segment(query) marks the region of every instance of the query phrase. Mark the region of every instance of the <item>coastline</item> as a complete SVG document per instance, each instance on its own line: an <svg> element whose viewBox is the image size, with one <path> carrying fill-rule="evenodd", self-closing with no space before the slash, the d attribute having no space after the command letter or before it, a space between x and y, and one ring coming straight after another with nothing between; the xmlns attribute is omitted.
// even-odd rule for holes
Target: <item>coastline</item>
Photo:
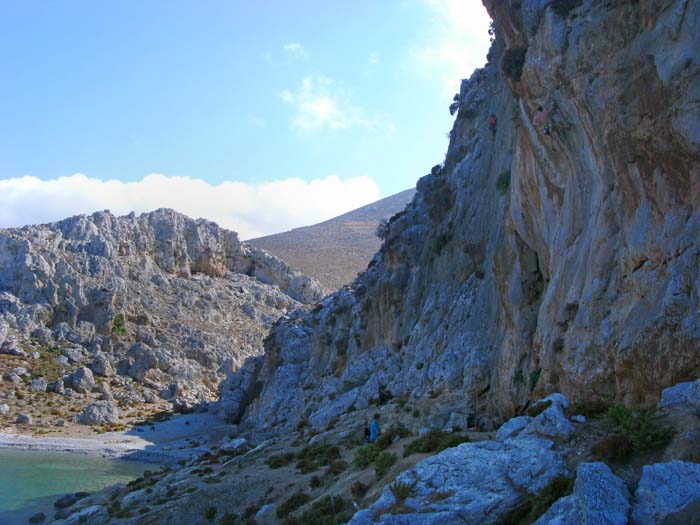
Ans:
<svg viewBox="0 0 700 525"><path fill-rule="evenodd" d="M144 427L135 427L122 431L78 437L69 433L58 435L25 434L14 432L0 432L0 450L19 450L92 455L115 458L128 459L165 464L172 463L187 457L200 448L199 443L195 447L192 440L198 436L210 437L216 434L223 433L231 428L214 416L206 413L175 415L168 420Z"/></svg>

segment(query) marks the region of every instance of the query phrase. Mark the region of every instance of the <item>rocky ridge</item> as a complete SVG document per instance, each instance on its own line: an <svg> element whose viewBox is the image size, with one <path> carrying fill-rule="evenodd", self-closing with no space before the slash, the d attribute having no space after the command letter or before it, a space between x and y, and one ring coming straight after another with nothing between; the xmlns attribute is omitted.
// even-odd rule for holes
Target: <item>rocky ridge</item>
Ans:
<svg viewBox="0 0 700 525"><path fill-rule="evenodd" d="M38 396L49 413L34 419L35 426L48 426L67 419L89 424L115 424L120 418L118 407L133 409L191 408L197 404L217 399L219 383L248 357L259 354L267 328L282 315L322 296L318 283L262 250L238 241L237 234L204 220L195 221L173 211L164 209L138 216L115 217L108 212L73 217L57 223L0 231L0 365L3 378L2 401L18 409ZM5 425L15 421L14 409L1 416Z"/></svg>

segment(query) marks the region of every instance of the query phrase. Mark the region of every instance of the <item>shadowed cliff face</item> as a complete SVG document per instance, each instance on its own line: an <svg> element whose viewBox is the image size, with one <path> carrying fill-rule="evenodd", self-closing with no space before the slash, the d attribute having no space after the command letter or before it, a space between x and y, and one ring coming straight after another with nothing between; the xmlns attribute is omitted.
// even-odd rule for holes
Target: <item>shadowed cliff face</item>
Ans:
<svg viewBox="0 0 700 525"><path fill-rule="evenodd" d="M435 425L472 413L482 416L482 424L514 414L545 393L559 390L577 403L598 400L642 404L657 400L661 388L697 375L700 355L696 350L700 333L698 270L700 219L700 3L682 0L623 2L565 2L485 0L498 34L488 65L462 84L459 108L443 168L419 180L417 195L405 211L392 218L387 239L366 272L351 285L329 296L312 312L299 312L276 326L267 342L265 359L252 361L224 385L221 414L263 426L290 424L308 415L313 426L323 426L338 414L391 397L435 397ZM539 105L549 111L549 135L531 123ZM499 121L494 139L486 123L493 112Z"/></svg>

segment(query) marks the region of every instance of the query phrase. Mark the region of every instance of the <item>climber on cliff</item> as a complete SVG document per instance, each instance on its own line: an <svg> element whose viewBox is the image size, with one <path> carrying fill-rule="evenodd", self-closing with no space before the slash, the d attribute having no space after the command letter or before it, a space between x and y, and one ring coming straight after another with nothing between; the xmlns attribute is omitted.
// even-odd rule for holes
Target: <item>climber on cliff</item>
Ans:
<svg viewBox="0 0 700 525"><path fill-rule="evenodd" d="M534 116L532 122L537 129L542 131L545 135L549 135L551 132L551 127L549 119L550 115L550 110L544 110L543 106L538 106L537 111Z"/></svg>
<svg viewBox="0 0 700 525"><path fill-rule="evenodd" d="M375 413L372 421L370 427L370 443L374 443L377 439L381 433L381 430L379 425L379 421L380 415L377 413Z"/></svg>
<svg viewBox="0 0 700 525"><path fill-rule="evenodd" d="M492 113L490 116L489 121L489 128L491 132L492 136L492 140L496 140L495 139L497 124L497 120L496 115Z"/></svg>

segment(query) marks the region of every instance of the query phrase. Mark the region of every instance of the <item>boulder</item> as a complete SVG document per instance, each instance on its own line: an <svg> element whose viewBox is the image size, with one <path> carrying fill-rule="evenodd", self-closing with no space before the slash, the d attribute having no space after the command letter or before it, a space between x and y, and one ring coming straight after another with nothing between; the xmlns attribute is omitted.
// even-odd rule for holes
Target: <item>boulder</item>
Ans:
<svg viewBox="0 0 700 525"><path fill-rule="evenodd" d="M66 508L74 504L78 500L74 494L65 494L58 499L53 503L54 507L60 509Z"/></svg>
<svg viewBox="0 0 700 525"><path fill-rule="evenodd" d="M412 493L405 501L406 508L402 514L391 515L391 507L397 503L390 486L386 486L377 502L367 509L356 513L349 525L359 525L380 524L385 525L416 524L469 523L486 525L499 523L523 504L527 494L538 494L555 478L568 474L563 455L554 450L552 441L530 436L499 442L489 441L463 444L446 450L417 463L414 468L399 475L395 481L413 485Z"/></svg>
<svg viewBox="0 0 700 525"><path fill-rule="evenodd" d="M18 343L15 339L9 339L4 342L0 348L0 354L2 354L20 357L26 357L27 353L22 349L20 347Z"/></svg>
<svg viewBox="0 0 700 525"><path fill-rule="evenodd" d="M113 424L117 422L119 417L119 411L115 404L109 401L103 400L89 404L77 418L78 423L86 425Z"/></svg>
<svg viewBox="0 0 700 525"><path fill-rule="evenodd" d="M644 466L634 497L634 506L632 512L632 520L635 525L682 524L692 523L687 518L697 520L700 503L700 464L680 461L667 462Z"/></svg>
<svg viewBox="0 0 700 525"><path fill-rule="evenodd" d="M700 408L700 380L685 382L677 384L662 391L661 399L658 405L661 408L669 408L673 407L690 408L695 409Z"/></svg>
<svg viewBox="0 0 700 525"><path fill-rule="evenodd" d="M39 378L32 379L29 389L34 392L47 392L47 382L45 378L41 377Z"/></svg>
<svg viewBox="0 0 700 525"><path fill-rule="evenodd" d="M626 525L630 507L630 495L623 481L612 473L609 467L603 463L581 463L578 468L573 494L559 499L536 521L534 525Z"/></svg>
<svg viewBox="0 0 700 525"><path fill-rule="evenodd" d="M8 405L4 403L2 404L0 404L0 415L5 415L9 413L10 409Z"/></svg>
<svg viewBox="0 0 700 525"><path fill-rule="evenodd" d="M68 376L68 382L75 391L81 393L88 393L92 391L95 386L95 382L93 374L89 368L83 367Z"/></svg>
<svg viewBox="0 0 700 525"><path fill-rule="evenodd" d="M42 512L38 512L30 517L28 521L32 524L36 524L44 522L46 518L46 515Z"/></svg>
<svg viewBox="0 0 700 525"><path fill-rule="evenodd" d="M108 355L102 352L96 352L92 362L89 366L93 373L99 376L106 377L112 377L116 372L113 362Z"/></svg>
<svg viewBox="0 0 700 525"><path fill-rule="evenodd" d="M59 394L63 394L64 392L64 381L61 379L59 379L47 385L47 391Z"/></svg>
<svg viewBox="0 0 700 525"><path fill-rule="evenodd" d="M29 414L21 413L17 415L15 422L18 424L31 424L32 422L32 418Z"/></svg>

